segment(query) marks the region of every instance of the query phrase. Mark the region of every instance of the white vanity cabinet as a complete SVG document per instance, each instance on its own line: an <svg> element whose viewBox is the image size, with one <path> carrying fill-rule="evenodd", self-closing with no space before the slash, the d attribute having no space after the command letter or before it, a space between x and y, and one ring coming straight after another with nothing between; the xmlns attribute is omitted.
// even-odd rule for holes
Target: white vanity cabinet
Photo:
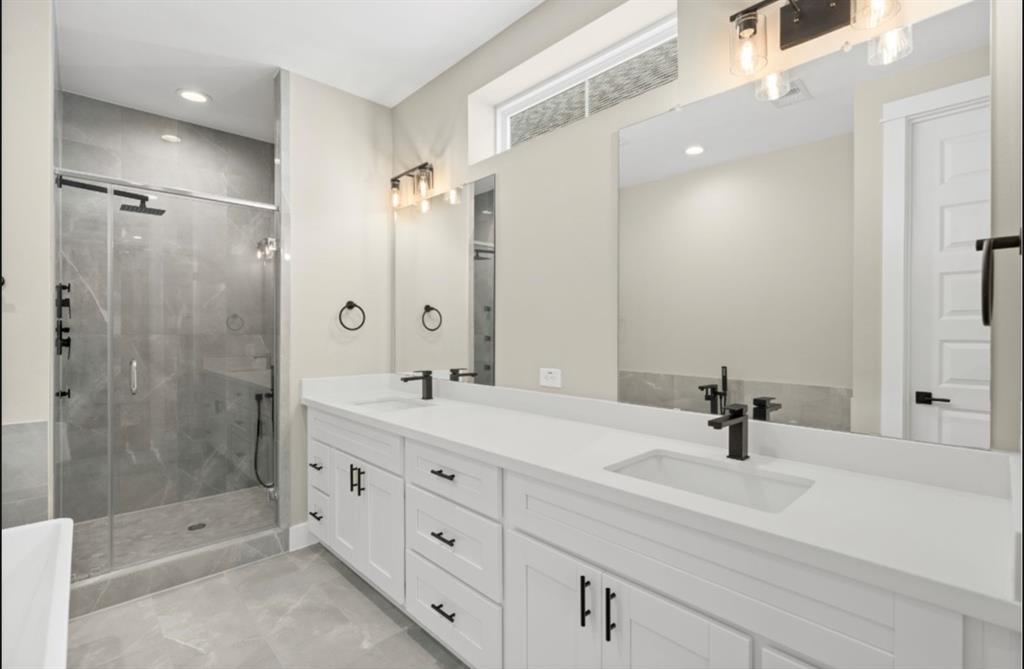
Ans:
<svg viewBox="0 0 1024 669"><path fill-rule="evenodd" d="M665 599L560 551L516 532L507 533L506 666L534 669L561 667L624 669L701 669L705 668L742 669L752 666L752 643L749 637L710 620L677 603Z"/></svg>

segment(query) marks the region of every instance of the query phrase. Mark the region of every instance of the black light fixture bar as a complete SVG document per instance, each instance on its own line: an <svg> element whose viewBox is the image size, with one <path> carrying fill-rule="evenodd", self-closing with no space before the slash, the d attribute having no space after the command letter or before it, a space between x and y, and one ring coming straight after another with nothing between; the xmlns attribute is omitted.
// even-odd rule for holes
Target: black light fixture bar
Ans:
<svg viewBox="0 0 1024 669"><path fill-rule="evenodd" d="M433 172L433 165L429 162L424 162L401 173L396 175L391 178L392 183L396 182L407 176L415 178L418 173L424 170L431 172Z"/></svg>
<svg viewBox="0 0 1024 669"><path fill-rule="evenodd" d="M744 9L729 16L729 22L734 23L739 18L746 15L759 12L759 11L779 2L783 0L762 0ZM790 0L791 3L794 0Z"/></svg>
<svg viewBox="0 0 1024 669"><path fill-rule="evenodd" d="M850 25L851 17L850 12L851 0L763 0L729 16L729 22L734 23L746 16L755 15L759 12L775 4L782 2L779 12L779 49L784 50L817 38L833 31Z"/></svg>

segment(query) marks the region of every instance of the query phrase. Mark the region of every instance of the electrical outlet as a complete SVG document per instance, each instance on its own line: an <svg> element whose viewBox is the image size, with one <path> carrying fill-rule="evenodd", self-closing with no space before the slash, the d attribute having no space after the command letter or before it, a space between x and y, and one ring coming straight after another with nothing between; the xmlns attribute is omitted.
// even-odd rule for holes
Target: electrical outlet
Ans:
<svg viewBox="0 0 1024 669"><path fill-rule="evenodd" d="M540 378L539 382L541 387L558 388L562 388L562 382L561 369L555 368L540 368Z"/></svg>

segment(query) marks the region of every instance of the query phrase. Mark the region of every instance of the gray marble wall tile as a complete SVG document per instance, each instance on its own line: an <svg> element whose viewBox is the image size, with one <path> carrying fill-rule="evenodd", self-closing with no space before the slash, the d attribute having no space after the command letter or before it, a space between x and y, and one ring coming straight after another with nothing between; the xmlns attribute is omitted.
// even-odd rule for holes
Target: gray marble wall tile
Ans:
<svg viewBox="0 0 1024 669"><path fill-rule="evenodd" d="M48 448L46 420L26 423L7 424L2 426L2 493L2 527L6 528L47 519L48 512L47 452Z"/></svg>
<svg viewBox="0 0 1024 669"><path fill-rule="evenodd" d="M729 378L729 401L752 405L754 397L767 396L776 398L776 402L782 404L782 408L769 416L772 421L836 430L849 431L851 389L819 386L768 382ZM698 386L721 382L718 378L630 371L619 371L619 401L630 403L708 413L711 407Z"/></svg>

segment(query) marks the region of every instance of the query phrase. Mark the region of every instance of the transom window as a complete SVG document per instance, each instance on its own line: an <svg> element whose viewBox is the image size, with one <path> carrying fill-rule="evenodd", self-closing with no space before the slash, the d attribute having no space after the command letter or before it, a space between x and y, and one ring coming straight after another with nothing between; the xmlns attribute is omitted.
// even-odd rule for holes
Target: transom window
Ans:
<svg viewBox="0 0 1024 669"><path fill-rule="evenodd" d="M676 17L672 16L648 27L630 37L566 71L496 107L497 151L502 151L535 137L567 125L677 79L678 75L677 34Z"/></svg>

